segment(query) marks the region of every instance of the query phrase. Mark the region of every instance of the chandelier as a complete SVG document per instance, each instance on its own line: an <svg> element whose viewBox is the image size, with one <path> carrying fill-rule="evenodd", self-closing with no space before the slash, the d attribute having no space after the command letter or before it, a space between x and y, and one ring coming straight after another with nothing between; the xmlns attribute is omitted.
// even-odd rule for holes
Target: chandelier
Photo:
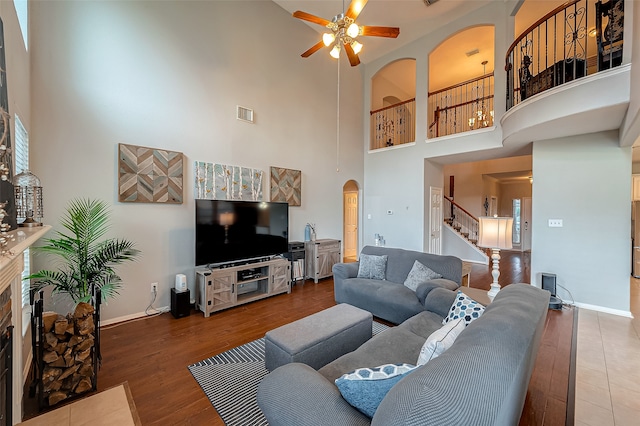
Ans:
<svg viewBox="0 0 640 426"><path fill-rule="evenodd" d="M333 58L339 59L342 44L343 45L350 45L356 55L361 51L363 45L356 40L356 37L362 34L362 29L357 25L353 19L343 14L338 14L325 26L332 31L323 34L322 39L324 45L328 47L333 44L330 54Z"/></svg>
<svg viewBox="0 0 640 426"><path fill-rule="evenodd" d="M483 73L482 78L476 81L476 110L468 120L470 130L489 127L493 125L494 117L494 110L487 111L485 104L485 88L486 64L489 62L485 60L481 63L483 66ZM491 91L490 87L491 81L489 78L489 86L488 90L490 95ZM482 85L482 90L477 83L481 81Z"/></svg>

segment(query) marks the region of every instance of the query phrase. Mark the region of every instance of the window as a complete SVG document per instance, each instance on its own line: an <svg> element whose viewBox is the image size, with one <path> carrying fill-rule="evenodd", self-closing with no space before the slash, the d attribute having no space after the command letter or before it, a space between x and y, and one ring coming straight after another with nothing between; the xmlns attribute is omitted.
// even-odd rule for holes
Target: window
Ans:
<svg viewBox="0 0 640 426"><path fill-rule="evenodd" d="M512 241L514 245L519 245L521 241L521 233L520 235L521 227L521 199L513 199L512 214L513 219L514 217L513 226L513 230L512 234L513 236Z"/></svg>
<svg viewBox="0 0 640 426"><path fill-rule="evenodd" d="M28 0L14 0L14 5L18 19L19 24L23 38L25 49L28 50Z"/></svg>
<svg viewBox="0 0 640 426"><path fill-rule="evenodd" d="M14 149L14 153L15 175L29 169L29 141L28 134L18 115L16 113L15 118L14 140L15 144ZM30 286L30 282L23 280L22 285L22 307L30 305L29 294ZM24 251L24 269L22 275L23 279L30 274L30 250L28 249Z"/></svg>

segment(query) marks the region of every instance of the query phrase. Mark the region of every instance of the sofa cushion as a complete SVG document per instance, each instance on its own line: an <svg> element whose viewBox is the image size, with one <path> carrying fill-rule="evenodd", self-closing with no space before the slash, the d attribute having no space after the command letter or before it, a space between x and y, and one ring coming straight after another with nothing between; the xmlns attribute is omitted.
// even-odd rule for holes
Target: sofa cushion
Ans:
<svg viewBox="0 0 640 426"><path fill-rule="evenodd" d="M361 412L369 417L373 417L381 401L392 387L406 375L413 371L416 367L410 364L403 363L401 364L387 364L372 368L360 368L350 373L345 374L334 381L340 391L344 399Z"/></svg>
<svg viewBox="0 0 640 426"><path fill-rule="evenodd" d="M344 374L355 370L364 366L379 366L385 364L402 363L415 364L425 339L402 327L393 327L376 335L362 345L356 350L346 354L331 362L317 371L328 380L332 382Z"/></svg>
<svg viewBox="0 0 640 426"><path fill-rule="evenodd" d="M434 332L428 337L423 346L417 361L418 366L423 365L442 354L445 351L452 346L458 335L464 330L466 326L463 319L459 317L459 319L450 321L439 329Z"/></svg>
<svg viewBox="0 0 640 426"><path fill-rule="evenodd" d="M423 306L420 302L415 292L401 284L389 281L358 278L352 278L344 282L340 289L340 298L338 299L340 303L347 303L361 308L370 312L375 316L397 324L399 324L411 317L424 310Z"/></svg>
<svg viewBox="0 0 640 426"><path fill-rule="evenodd" d="M366 246L361 249L361 254L380 255L388 255L386 274L386 279L396 283L402 284L406 278L416 260L438 273L442 275L442 277L453 281L460 285L462 278L462 260L454 256L438 255L415 251L395 248L370 246Z"/></svg>
<svg viewBox="0 0 640 426"><path fill-rule="evenodd" d="M415 292L419 284L426 282L432 279L442 278L442 275L437 273L421 263L417 259L414 263L412 268L404 282L404 285Z"/></svg>
<svg viewBox="0 0 640 426"><path fill-rule="evenodd" d="M373 255L361 254L359 261L358 278L363 278L385 280L386 277L387 255Z"/></svg>
<svg viewBox="0 0 640 426"><path fill-rule="evenodd" d="M462 317L466 325L470 323L481 316L485 309L483 305L469 297L461 291L458 291L455 299L450 308L449 313L442 321L443 325L452 320L455 320Z"/></svg>

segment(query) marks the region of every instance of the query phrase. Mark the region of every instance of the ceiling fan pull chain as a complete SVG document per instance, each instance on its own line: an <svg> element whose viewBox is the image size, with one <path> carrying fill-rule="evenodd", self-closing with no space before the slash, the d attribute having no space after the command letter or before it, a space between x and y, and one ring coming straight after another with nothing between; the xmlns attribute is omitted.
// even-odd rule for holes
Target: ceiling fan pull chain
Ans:
<svg viewBox="0 0 640 426"><path fill-rule="evenodd" d="M336 172L340 172L340 164L339 160L340 150L340 58L338 58L336 62L337 62L338 71L337 72L337 109L336 107L337 115L336 126L337 130L336 141Z"/></svg>

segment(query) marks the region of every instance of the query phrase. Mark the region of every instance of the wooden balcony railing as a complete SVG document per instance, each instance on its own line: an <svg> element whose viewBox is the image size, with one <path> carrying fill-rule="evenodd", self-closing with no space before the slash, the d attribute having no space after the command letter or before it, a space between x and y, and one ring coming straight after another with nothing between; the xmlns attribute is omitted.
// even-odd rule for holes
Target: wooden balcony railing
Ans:
<svg viewBox="0 0 640 426"><path fill-rule="evenodd" d="M430 120L428 130L428 137L433 138L493 126L494 112L494 76L493 72L464 82L432 92L428 93L428 108Z"/></svg>
<svg viewBox="0 0 640 426"><path fill-rule="evenodd" d="M415 141L415 98L414 98L370 112L371 118L371 138L370 149L372 150L404 144Z"/></svg>
<svg viewBox="0 0 640 426"><path fill-rule="evenodd" d="M610 0L606 3L583 0L571 0L550 11L524 31L511 45L506 53L505 70L507 74L506 101L507 109L538 93L596 72L616 66L621 64L622 57L624 0Z"/></svg>

